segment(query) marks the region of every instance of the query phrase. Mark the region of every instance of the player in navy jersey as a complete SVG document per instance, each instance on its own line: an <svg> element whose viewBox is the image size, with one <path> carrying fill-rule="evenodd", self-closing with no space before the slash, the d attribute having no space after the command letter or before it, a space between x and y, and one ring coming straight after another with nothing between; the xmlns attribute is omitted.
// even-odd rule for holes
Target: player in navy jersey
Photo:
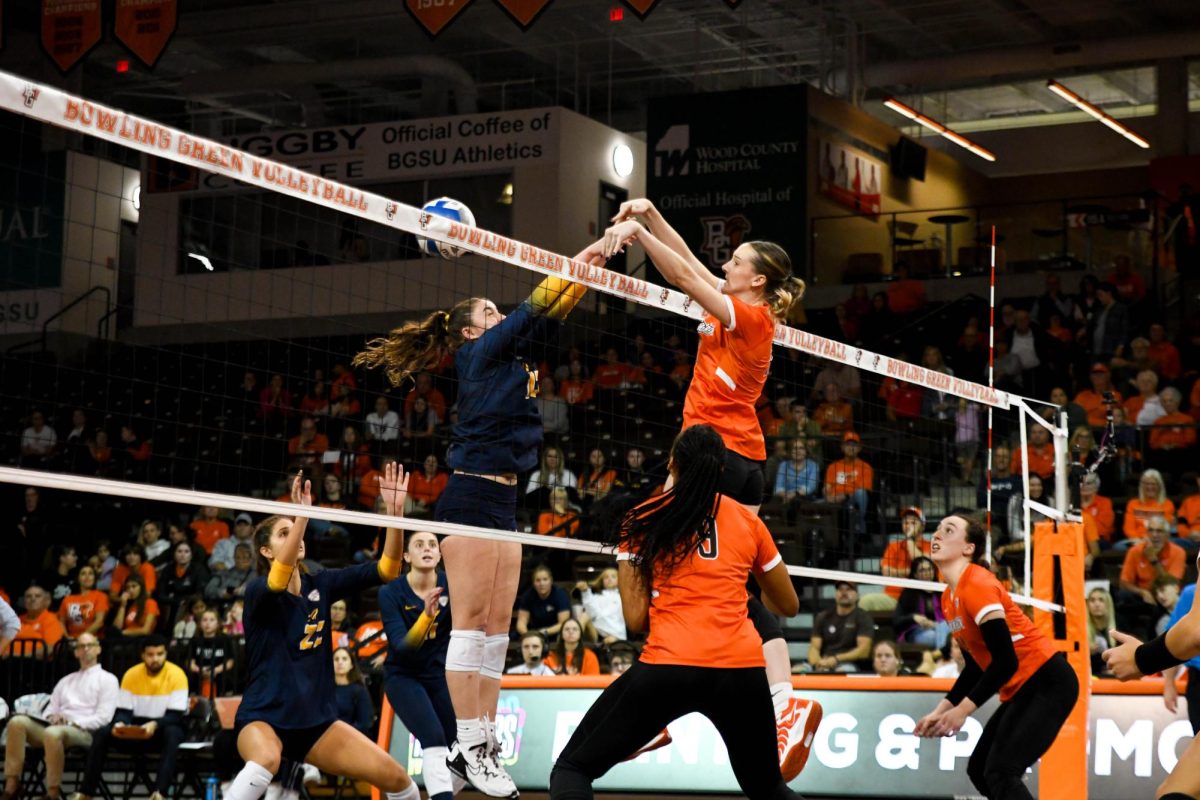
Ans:
<svg viewBox="0 0 1200 800"><path fill-rule="evenodd" d="M426 792L431 800L451 800L457 788L446 764L449 744L454 740L456 729L455 717L446 681L445 666L451 619L446 575L437 569L441 557L437 536L428 532L415 532L408 535L404 556L410 570L385 586L379 593L379 606L388 641L388 656L385 665L385 692L392 707L406 727L421 743Z"/></svg>
<svg viewBox="0 0 1200 800"><path fill-rule="evenodd" d="M542 281L527 300L506 317L488 298L468 298L447 311L436 311L422 321L406 323L371 343L354 360L355 365L384 368L392 385L399 385L415 372L434 367L448 351L454 353L458 383L458 415L447 460L453 471L435 511L436 520L504 530L516 530L517 475L534 469L542 441L542 425L535 401L538 377L533 347L552 341L558 325L582 298L586 288L554 276ZM448 535L441 544L449 583L456 588L452 596L453 624L446 655L446 678L456 717L456 738L447 757L450 769L489 797L518 797L515 784L499 762L494 723L508 643L508 630L520 577L521 545Z"/></svg>
<svg viewBox="0 0 1200 800"><path fill-rule="evenodd" d="M322 771L372 783L384 792L389 800L419 800L418 787L389 754L347 723L338 720L330 641L330 604L395 578L400 569L404 536L398 529L388 528L380 561L339 569L327 569L311 576L299 563L304 556L303 536L307 521L306 517L271 516L260 523L255 533L260 575L246 585L244 616L249 681L236 715L235 730L239 753L246 763L225 794L226 800L256 800L264 793L282 758L312 764ZM389 464L380 480L381 494L390 498L391 508L402 510L409 480L400 467ZM297 476L291 488L292 502L304 507L312 504L311 484Z"/></svg>

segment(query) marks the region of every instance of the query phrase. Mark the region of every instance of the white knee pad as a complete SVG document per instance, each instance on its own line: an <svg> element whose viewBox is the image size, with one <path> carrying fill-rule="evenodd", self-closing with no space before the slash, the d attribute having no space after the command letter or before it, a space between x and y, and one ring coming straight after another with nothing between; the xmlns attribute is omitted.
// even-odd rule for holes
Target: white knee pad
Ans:
<svg viewBox="0 0 1200 800"><path fill-rule="evenodd" d="M247 761L242 769L231 783L224 796L224 800L257 800L262 797L271 783L273 775L264 766L252 761Z"/></svg>
<svg viewBox="0 0 1200 800"><path fill-rule="evenodd" d="M446 657L446 671L471 672L480 672L484 658L485 640L485 635L483 631L475 630L451 630Z"/></svg>
<svg viewBox="0 0 1200 800"><path fill-rule="evenodd" d="M482 656L482 662L479 672L485 677L497 680L501 679L506 661L509 638L507 634L503 633L489 636L484 641Z"/></svg>
<svg viewBox="0 0 1200 800"><path fill-rule="evenodd" d="M447 765L448 747L434 747L424 749L422 770L426 792L431 798L441 793L455 793L451 773Z"/></svg>

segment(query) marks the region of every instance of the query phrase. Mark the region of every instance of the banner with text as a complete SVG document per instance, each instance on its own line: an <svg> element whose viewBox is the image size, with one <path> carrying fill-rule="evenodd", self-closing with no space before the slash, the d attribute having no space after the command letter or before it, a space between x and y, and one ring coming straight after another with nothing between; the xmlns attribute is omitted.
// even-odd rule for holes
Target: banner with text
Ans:
<svg viewBox="0 0 1200 800"><path fill-rule="evenodd" d="M115 37L148 67L153 67L163 52L176 29L177 21L177 0L117 0L114 28Z"/></svg>
<svg viewBox="0 0 1200 800"><path fill-rule="evenodd" d="M519 166L554 160L557 156L558 126L565 111L557 107L347 126L318 129L258 133L224 138L223 144L333 180L356 184L488 172L501 172ZM226 176L151 156L148 167L148 192L194 191L224 191L239 188L239 184Z"/></svg>
<svg viewBox="0 0 1200 800"><path fill-rule="evenodd" d="M807 795L885 798L952 797L977 795L964 769L983 728L998 704L994 699L970 718L956 738L920 739L911 735L916 722L938 704L942 691L889 692L853 691L854 682L873 679L848 677L846 691L802 691L802 696L822 702L825 712L805 770L791 786ZM1166 712L1158 695L1096 695L1092 697L1089 730L1089 796L1093 800L1120 800L1149 796L1170 771L1192 738L1188 720ZM511 689L503 691L496 720L501 760L521 790L546 791L552 764L601 690L594 689ZM673 744L615 767L595 783L597 790L658 793L734 792L738 790L723 742L707 719L695 713L669 724ZM422 769L420 746L397 718L390 743L389 753L420 781ZM1026 781L1036 797L1036 767Z"/></svg>
<svg viewBox="0 0 1200 800"><path fill-rule="evenodd" d="M87 54L101 39L102 31L101 0L42 0L42 9L41 37L42 45L61 71L66 72Z"/></svg>
<svg viewBox="0 0 1200 800"><path fill-rule="evenodd" d="M806 90L802 85L655 99L649 106L647 133L651 162L647 183L649 198L710 268L717 270L743 241L760 238L777 242L790 254L796 273L802 275L806 249L804 233L805 219ZM659 276L654 271L649 280L659 282Z"/></svg>

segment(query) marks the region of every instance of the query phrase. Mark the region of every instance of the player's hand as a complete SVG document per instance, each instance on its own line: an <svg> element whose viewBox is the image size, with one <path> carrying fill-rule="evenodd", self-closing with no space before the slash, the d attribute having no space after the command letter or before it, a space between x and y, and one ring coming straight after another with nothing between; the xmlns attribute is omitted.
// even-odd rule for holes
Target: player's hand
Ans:
<svg viewBox="0 0 1200 800"><path fill-rule="evenodd" d="M621 203L618 212L609 220L613 223L621 222L637 216L643 216L653 212L655 209L651 201L645 198L640 198Z"/></svg>
<svg viewBox="0 0 1200 800"><path fill-rule="evenodd" d="M387 515L392 516L402 516L409 483L409 476L400 464L396 462L385 464L384 474L377 477L380 487L380 495L384 502Z"/></svg>
<svg viewBox="0 0 1200 800"><path fill-rule="evenodd" d="M426 600L424 612L430 618L436 617L440 610L441 605L439 601L443 593L443 588L439 586L434 589Z"/></svg>
<svg viewBox="0 0 1200 800"><path fill-rule="evenodd" d="M961 729L968 715L966 711L959 706L955 706L941 714L931 727L930 736L937 737L945 737L956 736Z"/></svg>
<svg viewBox="0 0 1200 800"><path fill-rule="evenodd" d="M913 731L913 735L922 738L928 738L934 735L931 732L942 715L936 710L919 719Z"/></svg>
<svg viewBox="0 0 1200 800"><path fill-rule="evenodd" d="M645 230L637 220L627 220L618 223L605 230L603 238L603 254L605 258L609 258L621 252L625 246L635 240Z"/></svg>
<svg viewBox="0 0 1200 800"><path fill-rule="evenodd" d="M1164 706L1168 712L1173 714L1177 712L1178 690L1173 679L1164 680L1163 700Z"/></svg>
<svg viewBox="0 0 1200 800"><path fill-rule="evenodd" d="M1113 639L1119 642L1117 646L1104 651L1102 657L1109 670L1121 681L1129 681L1143 677L1136 664L1135 655L1136 650L1142 643L1138 638L1114 630L1110 632Z"/></svg>
<svg viewBox="0 0 1200 800"><path fill-rule="evenodd" d="M291 490L291 502L299 505L312 506L312 490L311 481L303 480L303 472L301 469L297 474L292 483Z"/></svg>

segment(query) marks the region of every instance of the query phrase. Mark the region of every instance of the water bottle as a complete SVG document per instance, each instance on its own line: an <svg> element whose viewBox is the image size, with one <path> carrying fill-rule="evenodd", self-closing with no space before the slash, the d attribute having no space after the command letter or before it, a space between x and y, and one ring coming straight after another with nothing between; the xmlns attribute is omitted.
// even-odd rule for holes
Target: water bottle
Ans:
<svg viewBox="0 0 1200 800"><path fill-rule="evenodd" d="M205 781L205 789L204 796L205 800L220 800L219 787L219 782L216 774L210 774Z"/></svg>

